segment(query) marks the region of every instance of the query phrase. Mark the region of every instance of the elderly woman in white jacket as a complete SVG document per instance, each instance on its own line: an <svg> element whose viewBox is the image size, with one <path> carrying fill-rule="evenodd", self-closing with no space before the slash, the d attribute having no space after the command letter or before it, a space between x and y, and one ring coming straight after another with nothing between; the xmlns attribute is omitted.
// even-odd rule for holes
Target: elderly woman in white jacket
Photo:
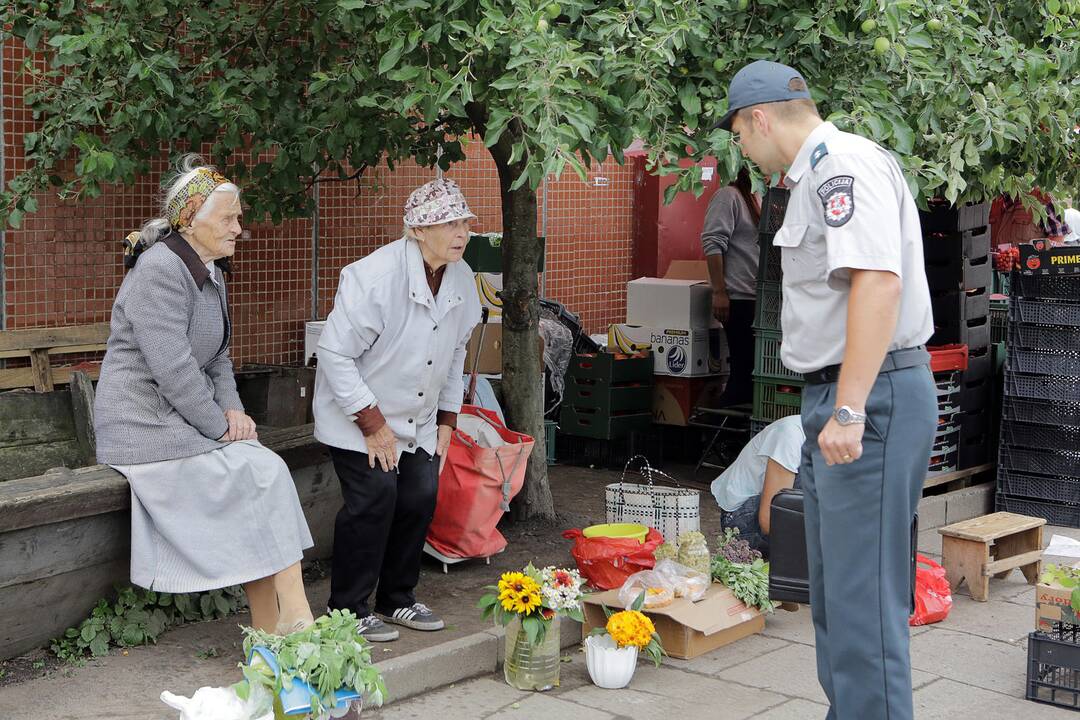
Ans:
<svg viewBox="0 0 1080 720"><path fill-rule="evenodd" d="M414 190L404 208L405 236L343 268L334 305L320 339L314 407L316 438L329 447L345 500L336 520L329 609L349 609L361 617L360 633L371 642L397 640L398 632L388 622L427 632L444 628L443 620L413 595L419 577L422 548L435 507L438 478L462 402L465 346L481 315L472 270L461 260L469 237L469 219L474 218L457 184L441 178ZM376 590L373 615L367 601Z"/></svg>

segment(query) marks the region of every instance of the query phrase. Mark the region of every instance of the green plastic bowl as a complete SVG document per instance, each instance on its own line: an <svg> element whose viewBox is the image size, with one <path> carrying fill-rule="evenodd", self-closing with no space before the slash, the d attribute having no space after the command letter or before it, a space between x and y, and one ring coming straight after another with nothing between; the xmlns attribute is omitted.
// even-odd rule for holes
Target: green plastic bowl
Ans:
<svg viewBox="0 0 1080 720"><path fill-rule="evenodd" d="M648 527L640 524L630 523L612 523L595 525L584 528L583 535L588 538L596 537L629 538L635 539L640 543L644 544L648 533Z"/></svg>

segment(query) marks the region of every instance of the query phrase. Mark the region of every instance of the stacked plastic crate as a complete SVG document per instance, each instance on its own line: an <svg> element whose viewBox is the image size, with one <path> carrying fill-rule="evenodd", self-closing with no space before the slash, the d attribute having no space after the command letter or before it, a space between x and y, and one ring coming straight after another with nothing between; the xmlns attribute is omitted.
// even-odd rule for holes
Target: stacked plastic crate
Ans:
<svg viewBox="0 0 1080 720"><path fill-rule="evenodd" d="M801 412L802 390L805 384L801 374L788 370L780 360L782 293L781 285L782 277L780 250L772 245L775 234L782 226L790 191L782 188L770 188L764 197L758 235L760 248L754 327L755 343L755 361L753 377L753 399L751 431L756 433L775 420Z"/></svg>
<svg viewBox="0 0 1080 720"><path fill-rule="evenodd" d="M998 509L1043 518L1053 525L1080 527L1080 275L1035 276L1014 274L1011 283L1012 295L1009 306L1008 346L1003 387L1001 431L998 466Z"/></svg>
<svg viewBox="0 0 1080 720"><path fill-rule="evenodd" d="M969 359L967 346L959 344L928 348L931 356L931 367L937 392L938 423L928 467L928 474L942 473L957 470L958 464L962 414L960 409L961 391L961 379L968 366Z"/></svg>
<svg viewBox="0 0 1080 720"><path fill-rule="evenodd" d="M934 346L965 344L968 349L968 366L959 375L956 394L959 411L956 417L959 427L955 469L965 469L991 462L994 432L991 418L993 403L993 365L991 353L990 298L993 270L990 254L989 205L983 203L964 206L932 205L929 212L921 213L925 266L933 307L935 333L928 344Z"/></svg>

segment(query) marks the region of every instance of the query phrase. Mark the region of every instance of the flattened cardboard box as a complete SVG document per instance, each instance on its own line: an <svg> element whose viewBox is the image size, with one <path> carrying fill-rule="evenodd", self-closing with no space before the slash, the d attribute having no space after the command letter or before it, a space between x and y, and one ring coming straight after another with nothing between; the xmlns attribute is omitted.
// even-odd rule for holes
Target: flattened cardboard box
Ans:
<svg viewBox="0 0 1080 720"><path fill-rule="evenodd" d="M729 589L718 583L712 583L703 598L695 604L684 598L678 598L666 607L644 611L652 620L666 652L672 657L690 659L762 631L765 624L764 616L757 610L749 607L735 597ZM617 589L587 596L583 604L584 622L582 626L583 638L595 627L607 625L603 605L614 611L620 610Z"/></svg>
<svg viewBox="0 0 1080 720"><path fill-rule="evenodd" d="M1051 632L1053 622L1062 622L1080 625L1080 618L1072 608L1071 603L1071 596L1072 590L1056 584L1039 583L1036 587L1036 630Z"/></svg>

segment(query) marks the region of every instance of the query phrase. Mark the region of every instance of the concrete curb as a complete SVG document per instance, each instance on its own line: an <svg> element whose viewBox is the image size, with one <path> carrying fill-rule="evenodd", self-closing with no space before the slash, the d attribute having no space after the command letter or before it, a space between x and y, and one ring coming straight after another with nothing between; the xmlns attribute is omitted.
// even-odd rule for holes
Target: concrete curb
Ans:
<svg viewBox="0 0 1080 720"><path fill-rule="evenodd" d="M482 675L493 674L502 664L504 652L504 628L495 627L490 629L377 663L376 667L382 672L388 695L386 705L455 683ZM563 617L560 628L561 647L565 649L580 644L581 624Z"/></svg>

